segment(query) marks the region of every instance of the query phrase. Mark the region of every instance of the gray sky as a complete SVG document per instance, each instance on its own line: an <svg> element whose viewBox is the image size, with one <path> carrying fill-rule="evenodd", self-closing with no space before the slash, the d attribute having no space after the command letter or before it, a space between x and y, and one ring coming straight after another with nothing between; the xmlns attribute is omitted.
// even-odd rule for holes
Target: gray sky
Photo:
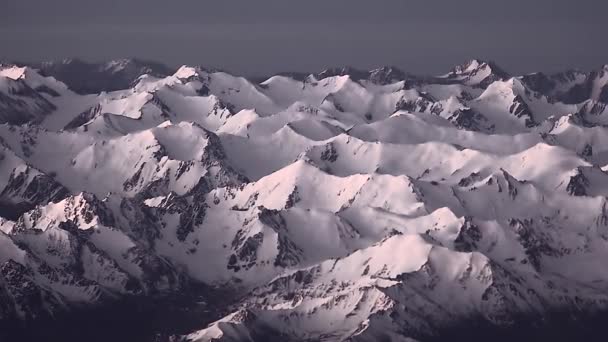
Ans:
<svg viewBox="0 0 608 342"><path fill-rule="evenodd" d="M9 0L0 0L0 59L32 61L77 57L92 60L133 57L156 60L170 65L195 64L221 68L248 75L259 75L282 71L317 71L330 66L350 65L363 68L392 64L416 74L439 74L470 58L492 59L512 73L524 73L534 71L555 71L572 67L590 69L608 63L608 0L284 0Z"/></svg>

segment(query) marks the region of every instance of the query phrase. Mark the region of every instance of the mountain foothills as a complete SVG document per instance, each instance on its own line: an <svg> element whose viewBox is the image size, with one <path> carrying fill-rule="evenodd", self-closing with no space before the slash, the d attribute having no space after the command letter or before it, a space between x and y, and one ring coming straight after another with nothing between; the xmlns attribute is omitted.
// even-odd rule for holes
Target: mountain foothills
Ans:
<svg viewBox="0 0 608 342"><path fill-rule="evenodd" d="M512 76L491 62L473 60L439 77L421 77L388 66L370 71L340 68L309 75L283 74L258 82L201 67L184 66L174 72L165 66L131 59L91 65L74 59L28 66L3 64L0 71L0 339L102 340L181 341L468 341L579 337L604 340L592 334L605 330L608 305L608 65L596 71Z"/></svg>

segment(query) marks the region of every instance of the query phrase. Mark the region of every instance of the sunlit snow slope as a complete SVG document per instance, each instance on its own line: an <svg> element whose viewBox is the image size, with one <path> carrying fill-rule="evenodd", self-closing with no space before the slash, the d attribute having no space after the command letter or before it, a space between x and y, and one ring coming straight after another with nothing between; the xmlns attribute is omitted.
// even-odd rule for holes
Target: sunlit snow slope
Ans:
<svg viewBox="0 0 608 342"><path fill-rule="evenodd" d="M0 65L0 321L34 321L127 298L163 298L202 286L208 290L194 293L200 302L213 303L215 316L180 337L189 341L399 341L424 340L458 324L473 321L500 327L518 324L522 319L541 322L555 312L588 315L608 310L608 66L590 73L568 72L555 75L533 74L515 78L490 62L472 61L438 77L417 77L388 66L370 71L333 69L303 77L277 75L259 83L224 72L184 66L172 73L126 59L97 65L69 60L35 66ZM231 295L216 299L213 290Z"/></svg>

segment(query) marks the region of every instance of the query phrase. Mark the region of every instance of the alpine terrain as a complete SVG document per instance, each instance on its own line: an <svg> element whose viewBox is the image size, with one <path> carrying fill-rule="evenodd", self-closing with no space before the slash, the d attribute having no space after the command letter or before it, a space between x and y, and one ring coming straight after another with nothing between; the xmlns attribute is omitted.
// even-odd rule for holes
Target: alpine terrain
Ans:
<svg viewBox="0 0 608 342"><path fill-rule="evenodd" d="M127 59L94 64L71 59L34 65L0 64L0 341L320 341L329 342L352 341L606 341L608 315L608 65L591 72L571 71L555 74L511 75L492 62L473 60L437 77L417 76L389 66L367 71L345 67L312 74L281 74L257 81L198 66L182 66L176 71L152 62Z"/></svg>

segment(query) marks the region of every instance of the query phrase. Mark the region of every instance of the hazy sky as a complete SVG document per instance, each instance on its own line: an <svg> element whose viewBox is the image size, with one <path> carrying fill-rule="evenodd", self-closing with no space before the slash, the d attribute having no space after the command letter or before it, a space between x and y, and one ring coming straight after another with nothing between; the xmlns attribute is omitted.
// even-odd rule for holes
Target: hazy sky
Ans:
<svg viewBox="0 0 608 342"><path fill-rule="evenodd" d="M491 59L511 72L551 71L572 67L588 69L608 63L608 1L602 0L289 0L0 0L0 59L34 61L72 57L81 57L88 60L100 60L123 57L136 57L161 61L171 65L194 64L223 68L234 72L255 75L284 71L316 71L329 66L349 65L364 68L393 64L413 73L443 73L452 66L471 58Z"/></svg>

